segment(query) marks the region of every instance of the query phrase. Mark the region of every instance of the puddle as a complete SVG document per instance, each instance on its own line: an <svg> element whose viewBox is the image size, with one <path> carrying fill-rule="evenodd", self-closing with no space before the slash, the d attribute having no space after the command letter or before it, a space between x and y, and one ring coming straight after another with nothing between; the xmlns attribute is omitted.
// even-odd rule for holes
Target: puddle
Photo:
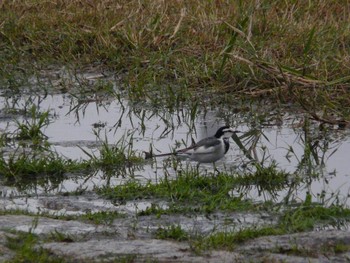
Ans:
<svg viewBox="0 0 350 263"><path fill-rule="evenodd" d="M127 147L141 156L152 147L155 153L171 152L175 145L190 145L193 137L195 141L215 133L217 128L227 123L246 133L254 129L262 133L255 143L253 154L259 161L264 160L264 165L275 162L279 168L294 174L318 174L292 191L288 189L275 193L273 200L280 203L288 194L290 200L303 201L307 192L311 193L315 200L332 203L337 202L349 204L348 197L350 188L349 181L348 157L350 153L349 131L333 129L322 133L317 124L310 123L311 128L308 134L303 131L304 114L298 113L280 113L273 110L268 116L258 115L262 107L256 106L256 112L249 111L237 113L228 106L210 110L198 107L195 119L190 109L183 108L173 111L165 109L152 109L130 103L127 99L115 99L111 96L77 98L66 94L56 94L48 96L24 95L17 97L0 97L0 131L13 132L16 128L16 121L24 121L24 116L19 113L35 104L41 112L49 111L50 124L42 130L52 147L58 154L69 159L80 160L89 158L84 151L98 156L102 140L112 144L123 141ZM132 177L138 180L156 182L165 176L175 176L175 171L168 162L169 158L159 158L134 169L127 169L124 177L118 176L106 177L102 171L90 175L72 176L66 177L51 187L37 185L20 191L13 187L0 185L3 205L11 199L11 208L35 210L43 205L38 203L38 197L73 192L83 190L88 192L105 185L117 185ZM249 160L232 140L231 147L225 158L216 163L218 170L227 171L244 172ZM245 197L254 201L270 200L273 198L267 193L262 193L253 187L243 193ZM178 169L185 168L189 165L195 167L196 163L181 160ZM203 164L199 167L204 171L213 171L212 164ZM17 109L13 115L7 113L11 108ZM140 204L138 208L148 206ZM28 202L23 205L23 198ZM243 194L234 192L230 194ZM259 120L263 116L263 121ZM136 208L131 206L131 210Z"/></svg>

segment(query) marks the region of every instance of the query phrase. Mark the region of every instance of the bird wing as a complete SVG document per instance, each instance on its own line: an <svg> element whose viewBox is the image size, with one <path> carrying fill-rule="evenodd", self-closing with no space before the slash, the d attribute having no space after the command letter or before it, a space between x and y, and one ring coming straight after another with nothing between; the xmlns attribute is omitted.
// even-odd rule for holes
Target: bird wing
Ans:
<svg viewBox="0 0 350 263"><path fill-rule="evenodd" d="M177 153L184 153L188 152L190 153L194 152L199 153L206 153L211 152L210 148L220 144L220 140L219 140L215 137L209 137L204 139L203 139L196 143L196 144L184 149L178 150ZM213 150L211 151L214 151L214 147Z"/></svg>

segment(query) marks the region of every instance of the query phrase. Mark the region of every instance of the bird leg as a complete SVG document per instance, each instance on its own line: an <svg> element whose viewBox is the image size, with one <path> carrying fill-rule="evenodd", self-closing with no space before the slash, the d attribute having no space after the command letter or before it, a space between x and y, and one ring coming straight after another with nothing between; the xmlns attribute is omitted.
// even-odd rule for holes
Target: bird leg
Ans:
<svg viewBox="0 0 350 263"><path fill-rule="evenodd" d="M215 162L213 162L214 173L217 172L219 176L220 172L217 168Z"/></svg>
<svg viewBox="0 0 350 263"><path fill-rule="evenodd" d="M198 162L196 166L197 173L199 173L199 169L200 163Z"/></svg>

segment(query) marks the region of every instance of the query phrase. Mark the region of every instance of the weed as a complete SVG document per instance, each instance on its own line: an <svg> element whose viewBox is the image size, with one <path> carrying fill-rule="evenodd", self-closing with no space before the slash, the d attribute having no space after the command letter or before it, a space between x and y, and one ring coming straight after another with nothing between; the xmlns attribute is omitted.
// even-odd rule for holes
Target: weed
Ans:
<svg viewBox="0 0 350 263"><path fill-rule="evenodd" d="M20 84L27 75L45 66L70 62L81 67L95 63L101 64L115 71L125 81L127 94L137 102L141 98L151 100L155 105L176 107L185 101L191 103L194 97L211 97L212 93L236 94L254 97L261 96L277 98L303 104L309 113L319 121L347 125L349 121L348 93L346 88L349 82L348 53L344 45L349 40L347 12L349 3L336 1L298 2L291 4L285 1L275 2L234 1L230 2L199 2L192 0L185 3L176 2L131 1L126 5L115 3L82 3L75 1L64 4L49 2L38 3L34 1L15 3L5 0L1 5L0 20L4 22L2 29L3 42L1 46L0 63L2 69L0 77L12 89ZM218 96L217 104L222 102L222 96ZM322 117L316 110L320 110L326 114ZM174 83L179 84L174 89Z"/></svg>
<svg viewBox="0 0 350 263"><path fill-rule="evenodd" d="M107 136L103 142L102 140L102 146L99 151L99 155L92 154L81 148L84 153L89 156L90 160L89 162L91 166L95 168L100 169L108 176L115 175L120 175L125 176L127 168L132 168L136 164L140 164L143 162L143 158L137 157L135 153L132 149L132 139L130 139L130 143L126 143L125 138L121 138L115 145L108 145Z"/></svg>
<svg viewBox="0 0 350 263"><path fill-rule="evenodd" d="M198 241L194 243L194 246L204 249L209 248L214 249L218 249L233 250L237 244L240 244L245 241L251 239L258 237L270 235L279 235L284 233L282 229L276 228L272 226L265 227L248 228L235 232L219 232L211 235L207 237L204 237Z"/></svg>
<svg viewBox="0 0 350 263"><path fill-rule="evenodd" d="M192 125L202 103L219 104L229 101L229 106L237 102L237 96L252 98L262 96L273 100L277 97L279 105L286 101L297 104L313 119L318 122L345 127L350 124L348 51L346 47L349 42L348 25L349 2L343 1L222 1L130 1L124 5L113 1L97 3L93 1L4 1L0 4L1 35L0 54L0 80L2 89L20 93L29 76L37 76L39 70L53 64L73 63L72 77L63 86L63 92L70 91L69 86L78 87L78 106L71 109L78 112L83 109L89 101L84 95L89 93L88 89L119 98L111 83L98 82L94 87L78 77L74 69L93 64L103 65L122 78L124 93L134 102L150 103L160 111L166 108L170 114L188 102L191 106L188 118ZM183 212L211 212L219 210L230 211L256 209L259 204L230 195L233 189L242 193L256 187L260 194L268 193L275 199L279 192L289 187L291 190L303 181L299 172L314 176L312 167L322 165L325 157L318 154L328 147L327 143L320 149L319 137L309 138L309 122L305 121L304 153L294 180L290 180L291 174L278 170L275 164L264 167L265 155L259 164L255 155L255 148L262 133L258 130L252 131L251 147L247 150L237 137L233 139L255 166L254 172L242 174L199 175L197 171L178 171L175 178L164 177L157 185L151 182L141 183L131 179L121 186L98 189L100 194L112 199L131 200L146 198L165 199L169 204L168 210L155 206L145 211L144 215ZM128 169L142 162L132 150L132 140L111 145L105 139L97 155L85 152L91 160L85 162L69 161L51 153L43 130L50 121L49 112L39 112L35 106L29 108L30 116L18 124L14 136L1 135L0 146L7 145L9 140L14 140L21 146L43 146L44 151L28 154L25 148L18 148L14 154L0 157L0 175L8 184L21 186L34 184L56 186L61 182L65 173L90 169L101 170L107 175L125 175ZM316 204L309 198L297 207L286 206L281 209L275 229L269 227L244 229L236 233L218 233L205 239L209 247L233 249L230 243L239 242L262 235L307 231L325 225L340 228L350 219L348 209L333 205L328 207ZM98 213L88 215L86 219L97 223L108 224L118 215ZM160 231L163 236L181 237L181 230L174 226ZM140 128L144 133L147 120L147 111L139 111ZM35 237L31 236L26 243L36 243ZM172 128L174 123L166 122ZM58 234L57 239L65 239Z"/></svg>
<svg viewBox="0 0 350 263"><path fill-rule="evenodd" d="M95 213L90 212L83 215L80 217L84 220L87 220L92 223L97 224L111 225L115 219L125 217L125 215L120 213L120 212L105 211L101 211L99 212L93 212Z"/></svg>
<svg viewBox="0 0 350 263"><path fill-rule="evenodd" d="M3 148L9 145L11 140L11 139L9 135L10 134L3 132L5 133L1 133L0 138L0 147Z"/></svg>
<svg viewBox="0 0 350 263"><path fill-rule="evenodd" d="M189 239L189 236L187 232L182 229L180 225L172 225L170 226L165 228L161 228L163 227L158 228L155 234L158 239L170 239L178 241L185 241Z"/></svg>
<svg viewBox="0 0 350 263"><path fill-rule="evenodd" d="M318 251L316 250L311 250L303 247L296 243L291 245L291 248L287 249L279 248L278 251L280 253L288 254L289 255L293 255L301 257L317 257L318 253Z"/></svg>
<svg viewBox="0 0 350 263"><path fill-rule="evenodd" d="M113 257L113 261L111 262L122 263L130 263L137 262L138 258L138 255L136 254L132 254L124 255L116 257L112 253L111 257ZM97 258L101 258L101 261L106 261L106 258L108 258L109 254L107 253L104 255ZM142 257L142 258L144 261L145 262L157 262L156 260L152 260L152 258L148 258L146 259Z"/></svg>
<svg viewBox="0 0 350 263"><path fill-rule="evenodd" d="M342 253L350 251L350 246L349 244L345 244L342 242L338 242L340 243L336 243L333 248L335 254L336 253ZM330 250L329 249L328 245L327 248L325 248L326 251Z"/></svg>
<svg viewBox="0 0 350 263"><path fill-rule="evenodd" d="M316 227L328 226L330 225L340 229L346 222L350 220L350 210L339 206L332 206L328 208L317 204L311 204L308 206L301 206L295 209L290 209L286 211L280 220L280 226L288 232L299 232L312 230Z"/></svg>
<svg viewBox="0 0 350 263"><path fill-rule="evenodd" d="M161 179L157 185L150 182L143 184L133 180L128 181L124 184L113 188L106 187L98 190L100 194L112 199L123 200L132 200L144 198L162 198L170 202L167 212L191 211L204 211L209 213L218 210L228 210L230 211L252 209L255 207L249 200L243 200L242 197L236 197L229 194L234 190L238 191L243 196L244 191L248 191L253 187L257 187L260 193L268 192L273 198L277 196L278 192L284 189L290 184L290 174L283 171L278 171L275 164L264 168L260 166L255 173L237 174L226 174L222 173L216 176L209 175L207 176L200 175L197 170L178 171L177 177L171 180L166 178ZM148 213L153 212L157 214L162 214L166 212L161 209L153 208L146 211Z"/></svg>
<svg viewBox="0 0 350 263"><path fill-rule="evenodd" d="M139 216L142 216L155 215L159 218L160 216L164 214L168 214L170 212L169 209L165 209L163 208L159 205L152 203L151 206L148 207L144 210L142 210L136 214ZM175 210L173 206L171 210L173 211Z"/></svg>
<svg viewBox="0 0 350 263"><path fill-rule="evenodd" d="M62 233L55 229L54 231L50 233L49 237L47 238L49 241L58 242L74 242L75 240L76 239L72 236L68 234Z"/></svg>
<svg viewBox="0 0 350 263"><path fill-rule="evenodd" d="M18 128L15 130L14 135L15 133L14 138L18 140L24 141L29 140L31 141L33 145L39 145L43 142L45 142L47 138L41 130L49 124L49 112L47 111L43 113L38 112L38 108L34 105L29 109L30 115L30 120L24 119L26 120L22 123L18 121L17 120L17 124Z"/></svg>
<svg viewBox="0 0 350 263"><path fill-rule="evenodd" d="M241 244L248 240L263 236L274 235L280 235L298 232L310 231L311 230L323 223L323 225L333 225L342 218L343 222L350 220L349 213L350 215L350 210L339 207L333 207L327 208L316 205L300 208L295 210L287 208L280 217L279 221L276 225L257 227L251 227L242 229L238 231L217 232L206 237L202 236L198 240L194 240L192 245L196 250L215 249L233 250L237 244ZM309 255L313 253L296 247L287 252L300 255ZM339 247L340 252L343 248L345 251L349 248L340 244ZM334 249L336 251L336 245Z"/></svg>
<svg viewBox="0 0 350 263"><path fill-rule="evenodd" d="M108 187L97 190L100 194L108 198L120 200L133 200L141 198L164 198L169 201L170 211L180 211L181 207L186 210L190 209L189 205L191 205L192 209L201 211L212 212L218 209L230 210L245 209L253 205L247 201L244 201L239 198L231 197L227 194L231 191L235 184L235 177L228 175L220 175L216 177L212 176L199 176L198 171L192 170L178 175L176 179L172 180L163 179L157 185L150 182L143 184L137 181L131 180L122 185L111 188ZM154 212L159 213L158 208Z"/></svg>
<svg viewBox="0 0 350 263"><path fill-rule="evenodd" d="M279 191L285 189L292 183L291 179L291 175L287 172L278 170L276 164L274 163L266 167L263 167L257 163L255 163L256 171L252 173L247 174L237 175L235 179L236 187L240 193L248 190L253 187L257 188L259 195L264 194L262 193L266 192L271 195L274 200L277 196Z"/></svg>
<svg viewBox="0 0 350 263"><path fill-rule="evenodd" d="M46 140L41 130L46 124L48 115L46 113L40 117L38 121L35 120L29 125L20 124L18 128L14 134L16 139L30 139L35 146L31 151L22 143L11 153L7 155L1 154L0 159L0 173L3 178L5 183L9 185L16 185L20 189L40 185L44 187L48 185L53 188L57 187L65 178L65 174L72 172L80 172L101 169L108 175L121 174L125 175L126 168L131 169L135 163L141 163L141 158L137 157L131 149L129 144L124 145L123 137L115 146L109 146L107 140L103 142L99 157L91 154L83 150L91 159L87 161L70 160L61 157L50 149L48 142L44 147L41 147L42 140ZM37 108L32 106L31 111L33 117L37 116Z"/></svg>
<svg viewBox="0 0 350 263"><path fill-rule="evenodd" d="M38 185L45 186L50 185L54 188L57 187L64 178L64 174L68 172L79 171L86 169L89 165L85 162L79 163L74 161L65 159L60 157L54 152L35 154L27 153L25 151L18 153L14 153L7 157L1 156L0 159L0 174L8 185L16 185L19 189L26 188L31 186L35 187Z"/></svg>
<svg viewBox="0 0 350 263"><path fill-rule="evenodd" d="M39 242L39 240L37 236L30 232L28 233L18 233L13 237L7 237L7 241L6 245L9 249L13 250L16 254L15 254L14 258L12 258L10 262L43 262L41 263L48 262L56 263L63 262L67 262L60 257L54 256L47 251L37 246Z"/></svg>

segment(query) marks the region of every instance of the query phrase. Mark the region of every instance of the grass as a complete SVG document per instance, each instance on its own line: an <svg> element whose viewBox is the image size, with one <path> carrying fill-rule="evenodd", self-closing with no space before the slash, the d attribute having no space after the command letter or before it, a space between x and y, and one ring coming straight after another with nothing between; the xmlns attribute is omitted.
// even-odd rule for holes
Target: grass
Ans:
<svg viewBox="0 0 350 263"><path fill-rule="evenodd" d="M58 186L63 181L65 173L86 170L90 165L86 162L81 162L69 160L60 156L55 152L51 150L46 135L42 132L50 122L50 116L48 111L41 113L38 107L33 104L29 103L25 105L24 114L24 121L15 121L17 128L12 132L3 132L3 136L2 144L7 146L11 149L8 153L0 152L0 172L2 181L7 185L15 185L20 190L40 185L45 188L49 185L54 188Z"/></svg>
<svg viewBox="0 0 350 263"><path fill-rule="evenodd" d="M97 190L100 195L109 199L120 201L129 201L141 199L159 199L169 201L169 208L165 209L154 204L144 211L139 212L139 215L144 215L155 214L159 216L163 214L187 212L202 212L211 213L217 211L235 211L261 209L268 209L258 204L254 204L250 201L244 198L244 194L256 187L260 196L267 194L275 201L280 191L287 188L293 189L301 185L304 180L295 178L291 180L291 174L280 170L273 164L267 167L257 166L258 168L255 172L242 174L230 174L222 173L215 175L209 173L205 175L200 173L194 169L190 169L186 171L178 171L176 178L170 179L166 177L162 179L156 184L152 182L143 183L133 180L126 181L124 184L113 187L104 187ZM232 191L239 192L238 196L232 195Z"/></svg>
<svg viewBox="0 0 350 263"><path fill-rule="evenodd" d="M37 236L30 232L28 233L18 233L14 235L14 237L7 236L7 242L6 246L17 254L8 262L14 263L27 262L39 262L62 263L67 261L57 256L53 256L50 252L39 247L37 247L39 240Z"/></svg>
<svg viewBox="0 0 350 263"><path fill-rule="evenodd" d="M317 122L345 127L350 123L349 85L350 79L348 43L350 39L348 11L350 3L346 1L275 1L271 0L255 1L142 1L133 0L123 4L113 1L13 1L5 0L0 3L0 89L21 94L33 78L40 79L51 66L67 66L73 80L61 82L60 92L74 92L79 100L76 111L81 110L90 99L90 93L104 92L118 99L121 93L127 95L131 102L144 104L150 102L157 110L182 108L183 104L191 104L190 121L195 120L200 104L221 105L226 103L231 110L244 99L263 98L280 105L294 103ZM154 205L137 215L184 213L211 213L217 211L247 211L276 208L272 204L259 204L231 195L232 189L242 193L255 187L260 194L269 193L274 200L281 190L303 183L301 176L291 179L291 175L272 165L268 167L256 166L256 172L239 175L234 174L200 175L195 171L180 172L175 179L164 178L156 185L149 182L145 184L132 180L118 187L98 189L98 193L105 197L118 200L157 199L165 200L170 204L167 209ZM1 134L0 146L14 146L14 153L7 157L1 152L0 174L7 184L23 187L40 184L58 185L67 173L100 170L109 176L124 175L126 170L142 163L132 150L132 140L111 145L104 139L97 155L85 151L90 161L73 161L62 158L51 151L43 130L51 120L50 112L39 112L37 107L28 107L25 122L18 122L15 134ZM349 218L349 210L335 205L327 206L306 201L297 207L278 205L277 212L279 219L277 225L245 229L231 233L216 233L202 239L203 247L232 249L235 244L259 236L307 231L326 225L340 228ZM101 82L92 87L83 81L78 71L94 66L101 67L115 73L120 80L120 93L113 90L114 84ZM305 136L305 153L299 171L307 170L318 162L317 145ZM189 236L178 226L159 229L157 237L184 240ZM24 238L17 248L20 252L18 260L30 258L36 238L32 235ZM119 214L101 212L87 215L84 219L97 224L110 224ZM147 117L143 111L140 115L142 130ZM47 85L37 85L36 89L46 92ZM334 251L347 251L341 244ZM37 255L51 258L42 251ZM66 239L57 232L57 239ZM36 151L27 153L29 146Z"/></svg>
<svg viewBox="0 0 350 263"><path fill-rule="evenodd" d="M277 99L281 102L288 101L299 103L316 121L345 125L349 123L349 98L347 90L350 78L348 63L349 57L346 45L349 41L347 8L350 4L346 1L331 1L321 0L309 2L300 1L296 2L266 0L262 1L236 1L222 2L208 1L199 3L195 1L178 2L130 1L126 4L108 1L97 2L65 1L40 2L31 0L19 3L4 0L1 4L0 20L4 21L1 32L2 43L0 65L3 70L0 79L5 80L8 87L13 87L25 77L16 77L30 72L34 73L46 65L72 63L80 67L94 63L106 66L122 76L126 91L134 100L149 99L156 104L180 104L184 102L202 101L203 96L213 99L219 93L226 96L265 97ZM35 66L24 70L29 63ZM192 94L198 94L194 100Z"/></svg>
<svg viewBox="0 0 350 263"><path fill-rule="evenodd" d="M178 174L176 178L169 180L165 179L156 184L149 183L143 184L133 180L119 186L102 188L98 190L99 194L107 198L120 201L143 199L163 200L168 202L166 208L154 204L144 211L139 212L137 216L147 216L153 214L160 218L163 214L186 213L184 214L242 211L266 211L277 219L275 224L255 226L226 232L214 232L207 236L196 235L192 236L177 225L172 225L168 227L160 227L154 236L161 239L188 240L195 251L202 251L208 249L218 249L233 250L236 246L248 240L263 236L288 234L315 230L330 227L341 229L350 221L350 209L334 204L328 205L316 203L308 196L303 203L291 205L287 203L254 203L239 197L229 196L229 192L237 188L239 192L244 192L244 188L256 186L262 191L274 193L289 187L291 182L289 174L279 170L273 165L264 168L260 167L257 171L251 174L239 175L220 174L216 176L210 175L199 175L196 170L192 170Z"/></svg>
<svg viewBox="0 0 350 263"><path fill-rule="evenodd" d="M300 232L312 230L316 227L332 226L339 229L350 219L350 209L335 205L329 207L325 207L321 205L317 204L309 204L311 205L301 206L295 209L291 209L283 214L281 221L281 226L289 232Z"/></svg>
<svg viewBox="0 0 350 263"><path fill-rule="evenodd" d="M232 250L239 244L241 244L246 241L252 239L263 236L274 235L280 235L284 233L282 229L276 228L273 226L268 227L264 227L248 228L235 232L220 232L207 236L209 237L204 237L193 243L196 249L217 249Z"/></svg>
<svg viewBox="0 0 350 263"><path fill-rule="evenodd" d="M26 101L22 108L17 108L17 103L15 98L13 101L13 105L9 105L10 103L7 99L5 102L2 111L11 118L13 118L13 122L15 127L15 130L11 132L7 131L7 128L1 132L0 141L0 145L4 147L7 146L14 148L14 145L18 145L22 148L40 148L45 151L49 145L47 141L47 137L42 131L49 125L51 121L51 117L49 111L41 112L39 106L37 106L32 102L33 98L31 97L26 100Z"/></svg>
<svg viewBox="0 0 350 263"><path fill-rule="evenodd" d="M158 183L149 181L145 183L131 179L120 185L113 187L108 186L96 189L101 196L119 202L141 200L162 200L166 201L169 207L165 208L154 203L147 209L138 213L140 216L154 214L158 216L165 214L189 212L200 212L211 213L217 211L236 211L259 210L268 210L270 214L272 208L278 210L286 206L291 207L295 206L294 193L307 186L312 179L319 178L312 175L303 176L286 172L277 168L276 164L274 163L266 167L256 164L255 172L247 172L239 174L231 173L222 173L215 175L210 173L204 174L194 169L189 169L185 171L178 170L175 178L161 178ZM265 203L254 203L245 196L256 192ZM330 201L323 200L319 207L315 210L315 214L322 213L322 207L327 207L338 204L335 199L334 203L330 205ZM304 207L312 204L311 195L307 194Z"/></svg>
<svg viewBox="0 0 350 263"><path fill-rule="evenodd" d="M110 145L105 137L104 141L96 133L97 139L101 140L102 145L97 156L92 154L81 148L84 153L88 155L89 160L71 160L61 156L52 149L43 131L51 121L50 116L48 111L41 113L38 107L33 104L29 103L25 105L24 114L24 121L15 121L17 128L12 132L5 132L1 134L0 144L8 147L7 152L0 152L0 176L2 181L7 185L16 185L20 191L32 187L41 186L45 188L49 185L54 190L66 178L67 173L84 174L92 173L98 170L102 170L106 176L125 175L127 169L134 169L137 165L141 165L143 159L137 156L132 149L132 138L128 143L124 137L114 144Z"/></svg>
<svg viewBox="0 0 350 263"><path fill-rule="evenodd" d="M248 173L237 175L235 179L235 186L239 192L244 192L248 190L253 187L257 188L259 195L266 193L273 197L273 199L277 198L278 192L282 190L292 186L291 174L282 170L278 169L275 163L273 163L265 168L259 164L255 164L256 171L252 173Z"/></svg>
<svg viewBox="0 0 350 263"><path fill-rule="evenodd" d="M235 186L236 178L230 175L206 176L199 175L197 171L193 170L186 173L178 175L176 179L172 180L163 179L157 185L150 182L145 184L132 180L122 185L114 187L106 187L98 190L99 194L107 198L115 200L130 200L145 199L160 198L169 201L171 208L166 210L175 212L196 211L212 212L218 210L236 210L252 208L252 204L249 202L236 197L230 197L229 193ZM159 212L163 213L165 211L159 211L153 207L153 209L147 211L146 214L153 212L157 213Z"/></svg>
<svg viewBox="0 0 350 263"><path fill-rule="evenodd" d="M189 236L187 232L182 229L180 225L170 225L169 227L165 227L165 228L162 227L158 228L155 234L156 238L161 239L169 239L179 241L185 241L189 239Z"/></svg>
<svg viewBox="0 0 350 263"><path fill-rule="evenodd" d="M77 238L69 234L62 233L55 229L54 231L50 233L49 237L47 237L47 240L51 242L65 242L67 243L74 242Z"/></svg>
<svg viewBox="0 0 350 263"><path fill-rule="evenodd" d="M37 186L40 185L44 187L50 185L54 188L60 184L64 178L64 175L69 172L75 172L83 170L87 168L88 164L84 162L80 163L63 158L52 152L46 154L44 153L36 155L34 154L23 152L18 153L14 153L7 157L3 156L0 157L0 172L6 185L13 185L18 186L19 190Z"/></svg>
<svg viewBox="0 0 350 263"><path fill-rule="evenodd" d="M159 218L163 215L165 214L169 214L174 213L181 210L181 207L173 206L170 207L170 209L166 208L164 208L161 206L157 204L153 203L152 202L150 206L149 206L144 210L139 211L137 214L138 216L142 216L155 215Z"/></svg>
<svg viewBox="0 0 350 263"><path fill-rule="evenodd" d="M192 245L194 249L199 251L209 249L215 249L234 250L237 245L242 245L245 241L264 236L290 234L300 232L311 231L320 226L339 226L339 221L342 225L350 220L350 210L337 206L326 208L316 204L313 204L308 207L301 207L296 209L288 208L282 212L276 225L260 226L244 228L237 231L217 232L206 236L202 236L193 241ZM348 246L344 246L335 244L333 249L335 253L340 253L348 250Z"/></svg>
<svg viewBox="0 0 350 263"><path fill-rule="evenodd" d="M334 251L334 253L344 253L349 251L350 249L350 245L342 243L342 242L335 244L333 249Z"/></svg>
<svg viewBox="0 0 350 263"><path fill-rule="evenodd" d="M24 149L20 147L9 155L0 154L0 174L6 185L15 185L19 190L37 186L39 185L45 187L49 185L54 189L65 179L68 173L75 174L89 174L97 170L102 170L106 176L117 175L123 175L127 168L132 169L136 164L140 165L142 159L131 152L127 158L124 150L116 146L108 146L106 143L101 150L101 157L94 156L92 159L86 161L72 160L59 156L58 154L49 149L37 151L28 152ZM104 154L108 154L107 158Z"/></svg>
<svg viewBox="0 0 350 263"><path fill-rule="evenodd" d="M89 162L92 167L102 170L106 175L110 175L125 176L127 168L135 167L143 163L143 158L137 156L134 150L132 150L132 137L128 142L124 136L115 143L116 144L110 145L106 136L103 141L96 133L97 139L101 139L102 145L99 150L99 154L97 155L90 153L85 150L81 148L81 149L89 158Z"/></svg>
<svg viewBox="0 0 350 263"><path fill-rule="evenodd" d="M304 204L297 208L285 207L281 213L280 211L279 219L276 225L260 226L244 228L238 231L218 232L211 234L207 236L203 236L193 242L193 247L198 250L211 249L218 249L233 250L236 246L241 244L248 240L264 236L289 234L293 233L311 231L320 228L332 226L339 229L350 221L350 209L335 205L330 207L325 207L315 203L312 203L306 206ZM341 253L342 249L348 250L348 246L339 245L340 252L336 252L338 247L335 243L334 248L334 253Z"/></svg>
<svg viewBox="0 0 350 263"><path fill-rule="evenodd" d="M105 225L109 225L113 223L114 220L118 218L122 218L126 217L126 215L119 212L105 211L102 211L98 212L93 212L95 213L89 212L81 216L81 219L85 220L92 223L100 225L101 224Z"/></svg>
<svg viewBox="0 0 350 263"><path fill-rule="evenodd" d="M15 138L22 141L29 140L34 144L32 145L38 145L47 139L43 132L42 133L43 128L48 126L49 124L49 113L48 111L41 113L39 112L37 107L34 104L29 110L30 116L30 120L25 119L23 123L19 122L17 122L17 129L14 133L16 133Z"/></svg>

